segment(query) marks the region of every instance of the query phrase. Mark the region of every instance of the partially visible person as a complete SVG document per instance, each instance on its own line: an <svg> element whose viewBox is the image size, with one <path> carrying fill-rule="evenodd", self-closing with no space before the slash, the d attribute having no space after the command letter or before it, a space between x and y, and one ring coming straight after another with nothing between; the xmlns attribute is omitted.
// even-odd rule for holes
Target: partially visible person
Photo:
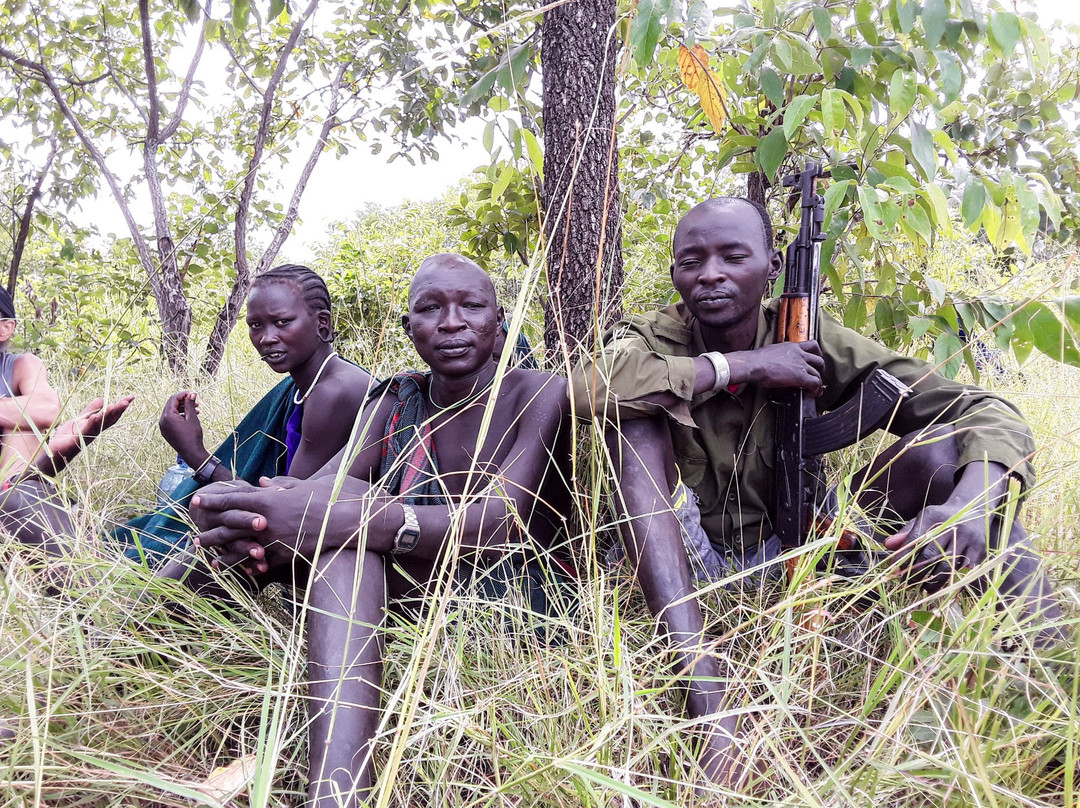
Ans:
<svg viewBox="0 0 1080 808"><path fill-rule="evenodd" d="M44 433L54 424L60 413L61 407L59 397L49 383L45 366L39 358L29 353L10 353L9 347L17 325L16 314L13 301L6 289L0 288L0 444L0 478L6 479L19 472L33 461L42 445Z"/></svg>
<svg viewBox="0 0 1080 808"><path fill-rule="evenodd" d="M30 353L12 354L9 348L17 323L13 300L5 289L0 288L0 527L22 544L39 548L52 558L66 556L73 531L68 505L56 491L52 480L81 450L104 430L116 423L134 398L128 395L105 407L103 399L94 400L74 419L58 427L46 443L46 438L61 410L59 397L49 383L45 366L39 358Z"/></svg>
<svg viewBox="0 0 1080 808"><path fill-rule="evenodd" d="M379 723L383 659L380 633L387 601L409 618L448 582L492 600L517 589L534 612L556 612L570 575L552 553L570 505L567 483L571 427L565 379L513 366L499 377L494 359L504 317L489 276L463 256L444 254L425 259L412 279L403 326L430 372L399 374L376 388L363 412L359 438L312 480L281 478L262 481L262 487L223 483L199 492L192 503L199 545L218 554L217 564L243 566L256 575L297 563L314 565L307 622L311 709L308 805L314 808L353 808L369 798L374 779L371 744Z"/></svg>
<svg viewBox="0 0 1080 808"><path fill-rule="evenodd" d="M206 594L223 594L210 573L187 549L190 532L183 511L194 492L207 483L241 479L255 482L261 477L287 473L303 480L321 468L345 445L373 380L365 370L341 358L333 348L331 301L323 278L306 266L287 263L256 277L249 292L246 320L249 338L263 361L277 373L290 375L259 401L221 446L212 452L206 449L196 393L181 390L168 399L158 424L163 437L195 473L171 493L176 505L129 522L117 534L131 544L127 556L156 563L162 576L180 579Z"/></svg>

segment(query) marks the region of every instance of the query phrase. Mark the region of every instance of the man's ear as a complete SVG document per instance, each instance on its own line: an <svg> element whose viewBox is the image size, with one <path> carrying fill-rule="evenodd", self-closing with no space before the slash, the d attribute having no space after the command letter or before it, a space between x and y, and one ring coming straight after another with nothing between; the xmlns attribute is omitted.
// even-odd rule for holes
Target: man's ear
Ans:
<svg viewBox="0 0 1080 808"><path fill-rule="evenodd" d="M411 339L412 337L410 320L410 316L407 314L403 314L401 317L401 324L403 329L407 335Z"/></svg>
<svg viewBox="0 0 1080 808"><path fill-rule="evenodd" d="M673 278L674 271L675 267L675 263L673 259L669 264L669 275Z"/></svg>
<svg viewBox="0 0 1080 808"><path fill-rule="evenodd" d="M504 309L502 306L497 306L496 313L497 321L501 327L506 320Z"/></svg>
<svg viewBox="0 0 1080 808"><path fill-rule="evenodd" d="M774 283L780 276L784 267L783 257L782 252L778 249L774 249L771 256L768 280L770 284Z"/></svg>
<svg viewBox="0 0 1080 808"><path fill-rule="evenodd" d="M13 319L0 320L0 343L6 343L11 339L17 326L17 322Z"/></svg>

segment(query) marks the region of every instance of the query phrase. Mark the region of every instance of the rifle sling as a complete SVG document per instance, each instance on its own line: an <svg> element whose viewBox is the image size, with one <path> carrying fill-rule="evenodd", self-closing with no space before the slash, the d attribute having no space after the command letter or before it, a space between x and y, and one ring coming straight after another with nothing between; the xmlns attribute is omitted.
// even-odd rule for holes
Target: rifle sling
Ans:
<svg viewBox="0 0 1080 808"><path fill-rule="evenodd" d="M871 373L859 387L857 392L842 405L826 414L804 421L803 455L822 455L853 444L884 425L892 416L898 403L910 393L910 388L883 369L878 368Z"/></svg>

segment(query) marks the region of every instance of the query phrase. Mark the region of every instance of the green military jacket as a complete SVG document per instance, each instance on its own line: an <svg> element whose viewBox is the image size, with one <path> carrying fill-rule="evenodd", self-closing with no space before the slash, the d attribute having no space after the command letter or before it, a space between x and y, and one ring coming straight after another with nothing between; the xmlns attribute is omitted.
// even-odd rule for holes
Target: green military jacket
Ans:
<svg viewBox="0 0 1080 808"><path fill-rule="evenodd" d="M768 390L745 384L735 390L692 396L695 377L693 358L706 351L698 324L682 303L620 321L605 336L602 352L581 362L571 375L571 388L576 412L580 417L601 419L606 427L619 418L647 417L664 411L669 419L676 462L682 477L699 497L703 526L719 552L763 542L773 533L770 512L774 505L775 409ZM912 388L912 394L902 403L888 427L893 434L902 435L933 424L954 424L962 464L986 460L1003 464L1028 488L1035 480L1030 460L1035 450L1032 433L1015 407L995 394L943 378L929 363L900 355L823 316L819 342L825 361L824 392L818 400L820 412L833 409L853 394L864 374L880 366ZM754 348L775 343L776 302L761 307ZM660 392L674 393L679 403L666 410L642 398Z"/></svg>

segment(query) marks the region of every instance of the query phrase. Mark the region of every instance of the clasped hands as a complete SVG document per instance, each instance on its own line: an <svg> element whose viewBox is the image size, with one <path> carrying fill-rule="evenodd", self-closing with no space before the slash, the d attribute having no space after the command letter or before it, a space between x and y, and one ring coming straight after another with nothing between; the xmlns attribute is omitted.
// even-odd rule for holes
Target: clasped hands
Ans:
<svg viewBox="0 0 1080 808"><path fill-rule="evenodd" d="M371 508L371 485L354 478L345 478L340 491L335 492L336 478L331 475L305 480L287 477L261 478L259 487L240 481L214 483L198 491L191 501L190 514L200 532L195 537L196 545L216 555L211 565L216 569L236 567L250 576L262 574L279 565L292 563L297 556L310 560L317 554L346 546L355 539L365 513L371 511L367 540L369 549L388 553L394 539L386 519L376 518L386 511L385 507Z"/></svg>

